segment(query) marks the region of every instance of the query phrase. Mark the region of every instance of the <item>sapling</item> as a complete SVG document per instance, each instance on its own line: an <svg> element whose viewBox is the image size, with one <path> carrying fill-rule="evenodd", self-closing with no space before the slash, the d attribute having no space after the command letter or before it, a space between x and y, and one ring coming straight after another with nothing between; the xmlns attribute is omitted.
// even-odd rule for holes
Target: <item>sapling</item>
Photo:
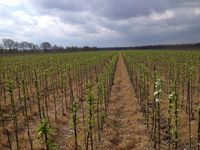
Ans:
<svg viewBox="0 0 200 150"><path fill-rule="evenodd" d="M60 78L61 82L60 80L61 86L61 103L62 113L62 117L64 114L64 105L63 101L65 98L65 93L64 89L65 83L64 85L63 71L61 67L59 69L60 74Z"/></svg>
<svg viewBox="0 0 200 150"><path fill-rule="evenodd" d="M155 134L155 138L158 136L158 139L155 139L157 141L158 140L158 149L161 149L161 134L160 129L161 121L160 106L161 101L162 87L162 83L163 81L160 77L156 79L155 84L155 90L154 94L155 100L155 119L157 123L156 122L155 130L157 127L157 133L154 133L158 135L157 136ZM156 148L157 142L155 142L155 147L153 148Z"/></svg>
<svg viewBox="0 0 200 150"><path fill-rule="evenodd" d="M15 136L17 148L17 150L20 150L19 141L18 132L18 128L17 115L15 106L14 97L14 91L13 93L14 88L14 84L12 80L10 78L7 84L7 87L9 94L12 107L12 117L14 126Z"/></svg>
<svg viewBox="0 0 200 150"><path fill-rule="evenodd" d="M197 142L198 146L198 150L200 150L200 104L198 107L198 144Z"/></svg>
<svg viewBox="0 0 200 150"><path fill-rule="evenodd" d="M55 82L53 78L52 80L52 91L54 103L54 117L56 121L57 119L57 103L55 89L56 91L56 80Z"/></svg>
<svg viewBox="0 0 200 150"><path fill-rule="evenodd" d="M18 97L20 104L21 109L23 109L22 99L21 92L21 88L22 88L20 80L18 75L16 73L16 81L17 87ZM25 116L24 111L22 111L23 116Z"/></svg>
<svg viewBox="0 0 200 150"><path fill-rule="evenodd" d="M178 142L179 138L178 131L178 120L179 122L178 114L179 110L178 105L179 95L178 91L179 92L177 85L177 83L175 83L175 113L174 111L175 119L175 134L174 132L175 136L175 148L178 149Z"/></svg>
<svg viewBox="0 0 200 150"><path fill-rule="evenodd" d="M171 85L170 88L169 100L168 113L168 126L169 140L169 150L171 149L171 145L172 135L173 121L172 122L173 117L172 119L173 115L173 113L174 101L175 93L174 92L173 85Z"/></svg>
<svg viewBox="0 0 200 150"><path fill-rule="evenodd" d="M99 75L97 85L98 90L98 94L97 109L97 119L98 131L99 141L101 136L100 133L101 132L103 131L103 126L105 115L105 108L103 108L103 103L105 99L105 88L103 83L103 79L101 75L100 77Z"/></svg>
<svg viewBox="0 0 200 150"><path fill-rule="evenodd" d="M44 118L37 127L36 132L39 139L41 139L42 143L43 141L46 147L46 150L56 150L58 149L58 145L56 143L55 144L51 138L51 136L54 131L50 126L47 118Z"/></svg>
<svg viewBox="0 0 200 150"><path fill-rule="evenodd" d="M30 96L29 91L28 84L27 80L25 83L25 87L27 96L27 100L29 103L30 112L32 113L32 108ZM24 80L26 80L26 77L24 77Z"/></svg>
<svg viewBox="0 0 200 150"><path fill-rule="evenodd" d="M198 75L199 73L198 78L198 90L197 95L199 98L200 94L200 65L198 68Z"/></svg>
<svg viewBox="0 0 200 150"><path fill-rule="evenodd" d="M84 128L84 141L86 146L87 141L87 137L86 136L87 132L86 129L87 131L86 127L85 129L86 121L85 117L86 119L85 114L84 104L84 100L81 96L80 100L81 104L81 109L82 117Z"/></svg>
<svg viewBox="0 0 200 150"><path fill-rule="evenodd" d="M92 83L89 81L88 80L87 87L86 96L86 100L88 105L87 110L88 108L88 120L87 125L88 129L87 134L87 138L86 149L88 150L89 146L89 139L90 137L91 149L93 150L93 131L95 123L94 115L95 103L95 98L93 90Z"/></svg>
<svg viewBox="0 0 200 150"><path fill-rule="evenodd" d="M174 142L175 142L175 149L179 148L178 147L178 92L176 88L177 88L176 86L176 82L172 82L171 80L170 87L169 99L168 116L168 125L169 141L169 149L171 149L171 143Z"/></svg>
<svg viewBox="0 0 200 150"><path fill-rule="evenodd" d="M44 86L43 84L44 88L44 102L46 109L46 115L49 121L49 117L48 104L49 97L49 93L48 89L49 91L48 84L48 77L50 72L47 68L44 72Z"/></svg>
<svg viewBox="0 0 200 150"><path fill-rule="evenodd" d="M60 75L61 73L60 77L61 75L61 83L62 89L62 93L64 97L64 99L66 111L68 110L67 94L67 82L68 84L67 80L67 76L68 75L64 74L64 70L62 67L61 71ZM66 65L63 67L67 68ZM64 113L64 110L63 111Z"/></svg>
<svg viewBox="0 0 200 150"><path fill-rule="evenodd" d="M189 137L189 141L190 149L192 149L192 142L191 123L193 114L192 105L191 90L191 84L194 68L190 66L188 66L187 79L188 77L187 86L187 104L188 120L188 127Z"/></svg>
<svg viewBox="0 0 200 150"><path fill-rule="evenodd" d="M78 143L77 139L78 133L77 128L79 121L78 114L79 110L78 99L74 98L72 103L71 112L71 121L70 125L72 129L73 127L74 132L74 136L75 150L79 149L78 148Z"/></svg>
<svg viewBox="0 0 200 150"><path fill-rule="evenodd" d="M40 92L39 83L38 76L36 70L34 70L35 77L34 86L35 84L36 93L37 103L38 109L40 120L42 120L41 106L41 96Z"/></svg>
<svg viewBox="0 0 200 150"><path fill-rule="evenodd" d="M70 67L69 69L68 76L69 80L69 84L70 94L70 105L72 105L74 97L74 94L72 84L72 80L70 71Z"/></svg>
<svg viewBox="0 0 200 150"><path fill-rule="evenodd" d="M147 129L149 129L149 118L150 114L149 109L149 91L150 87L149 82L149 73L147 70L146 77L146 111L147 125Z"/></svg>
<svg viewBox="0 0 200 150"><path fill-rule="evenodd" d="M23 94L23 98L25 110L25 124L27 128L27 133L29 140L29 142L31 150L33 149L33 145L30 133L29 119L28 116L27 101L27 96L25 84L25 80L22 80L22 86Z"/></svg>
<svg viewBox="0 0 200 150"><path fill-rule="evenodd" d="M7 101L5 100L7 99L6 90L7 78L7 74L4 70L3 77L3 82L4 80L3 86L3 93L4 103L6 106Z"/></svg>
<svg viewBox="0 0 200 150"><path fill-rule="evenodd" d="M12 146L11 141L10 134L9 130L5 127L5 122L4 124L5 120L4 115L3 116L3 111L0 103L0 115L1 119L2 127L7 136L8 146L9 146L9 150L12 150Z"/></svg>

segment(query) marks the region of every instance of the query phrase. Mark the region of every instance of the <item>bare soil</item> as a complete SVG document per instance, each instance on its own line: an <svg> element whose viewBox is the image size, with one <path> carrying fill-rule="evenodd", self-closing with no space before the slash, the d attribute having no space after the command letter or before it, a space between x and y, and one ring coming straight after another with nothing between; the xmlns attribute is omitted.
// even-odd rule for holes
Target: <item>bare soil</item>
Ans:
<svg viewBox="0 0 200 150"><path fill-rule="evenodd" d="M148 149L149 138L147 132L144 118L142 114L139 110L139 106L135 97L134 93L129 76L123 57L120 54L117 66L114 80L114 84L112 88L111 95L108 106L106 122L104 128L103 138L102 140L101 149L106 150L143 150Z"/></svg>

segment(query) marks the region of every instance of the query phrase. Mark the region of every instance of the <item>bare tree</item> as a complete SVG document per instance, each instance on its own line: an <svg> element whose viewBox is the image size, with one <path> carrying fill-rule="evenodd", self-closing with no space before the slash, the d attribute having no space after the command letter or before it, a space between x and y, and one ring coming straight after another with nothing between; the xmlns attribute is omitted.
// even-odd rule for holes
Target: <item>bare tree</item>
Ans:
<svg viewBox="0 0 200 150"><path fill-rule="evenodd" d="M10 49L8 50L14 49L15 41L14 41L10 39L2 39L2 42L4 49Z"/></svg>
<svg viewBox="0 0 200 150"><path fill-rule="evenodd" d="M42 42L40 46L41 49L46 50L51 50L51 44L48 42Z"/></svg>

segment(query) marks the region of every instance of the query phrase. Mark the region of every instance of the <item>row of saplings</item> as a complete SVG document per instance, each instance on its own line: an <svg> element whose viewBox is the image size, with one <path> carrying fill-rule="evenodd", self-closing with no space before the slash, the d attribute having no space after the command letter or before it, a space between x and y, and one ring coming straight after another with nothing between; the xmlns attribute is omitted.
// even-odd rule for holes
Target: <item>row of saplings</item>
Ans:
<svg viewBox="0 0 200 150"><path fill-rule="evenodd" d="M85 99L87 103L87 109L86 120L82 120L84 121L84 125L85 147L86 150L91 149L96 149L94 148L99 146L94 142L94 138L95 138L97 133L99 143L101 140L101 135L103 131L103 126L106 115L106 110L108 106L108 101L111 89L111 87L113 83L114 73L116 68L117 56L115 56L110 63L106 66L101 74L97 76L96 82L97 88L97 95L99 96L95 96L94 89L94 87L92 81L88 80L87 84L86 91ZM69 84L71 90L70 95L71 103L71 107L70 128L73 129L74 143L74 149L77 149L76 150L81 148L79 144L78 143L78 136L79 132L78 128L78 124L80 124L80 118L79 114L81 113L79 100L76 97L72 89L72 84L73 83ZM43 118L38 126L36 131L38 136L45 145L47 150L59 149L59 145L54 142L52 136L55 131L50 125L47 118L44 114L45 114L43 109L42 118Z"/></svg>
<svg viewBox="0 0 200 150"><path fill-rule="evenodd" d="M164 80L160 74L159 76L154 65L154 69L153 80L154 85L153 89L154 93L153 97L154 101L150 101L150 75L149 70L142 63L139 68L140 71L136 73L131 67L130 69L130 64L127 64L129 71L136 95L140 105L141 110L146 118L146 122L147 128L149 132L152 145L154 149L163 149L162 145L161 143L164 137L163 136L162 128L166 128L162 126L163 122L167 122L167 140L166 144L169 150L172 149L179 149L180 143L180 135L179 130L180 120L179 116L180 108L180 86L179 88L180 83L179 72L170 72L170 76L168 82L164 81ZM192 82L193 72L194 68L188 66L187 79L187 95L186 114L188 114L188 126L189 144L188 149L200 149L200 107L197 107L198 117L196 124L197 124L197 138L196 145L192 145L194 144L192 137L192 127L191 123L194 116L193 105L192 96L191 98L192 92L191 94L192 85L191 87ZM161 108L162 102L162 97L164 94L164 89L168 83L168 101L167 118L163 116Z"/></svg>
<svg viewBox="0 0 200 150"><path fill-rule="evenodd" d="M30 100L30 90L28 86L27 74L19 72L21 79L19 83L19 79L18 74L12 74L8 72L6 77L6 81L5 86L3 91L8 93L8 97L11 107L11 118L10 120L12 125L13 131L9 130L7 125L8 121L5 111L7 109L0 104L0 120L3 131L3 136L6 136L6 142L4 146L9 148L10 150L14 149L21 150L20 143L21 142L19 134L20 134L19 130L23 129L22 122L24 123L29 143L26 146L34 150L33 134L30 126L30 119L32 118L33 110ZM95 83L92 82L93 77L87 77L87 86L85 100L87 104L87 110L86 119L84 119L84 123L83 128L85 128L86 146L87 150L89 147L94 148L93 137L93 130L97 128L98 132L99 140L103 127L103 121L105 117L106 108L108 104L108 99L113 79L113 77L117 60L117 55L113 55L111 61L109 57L109 63L104 64L103 70L100 75L95 74L97 78ZM38 126L36 131L38 137L41 141L45 145L46 149L59 149L59 145L55 142L53 137L56 133L51 124L48 114L48 105L49 96L48 91L52 91L52 95L54 103L55 121L57 118L57 108L56 108L58 104L56 94L58 95L56 88L56 81L52 76L51 80L52 84L50 84L53 87L49 87L47 79L47 73L45 70L44 78L43 80L38 78L38 74L37 69L33 71L35 77L33 85L35 86L35 90L36 94L35 96L38 109L39 116L40 122ZM79 119L80 109L83 109L83 107L79 108L82 102L74 93L81 92L76 89L72 88L72 78L69 74L69 80L65 80L63 79L68 76L62 76L65 73L61 73L61 77L62 87L62 116L64 107L63 100L66 102L66 87L68 81L69 81L69 85L70 93L70 105L69 107L71 112L70 125L74 132L75 149L78 149L78 141L77 139L79 132L77 129L78 124L80 124ZM98 93L96 95L93 90L96 88L96 84ZM23 119L19 121L21 113L23 115ZM44 94L44 100L41 99L43 92ZM17 101L13 99L17 99L16 96L20 99ZM101 67L99 63L96 67ZM14 82L15 76L17 84ZM85 85L85 81L81 81ZM44 84L40 81L42 80ZM5 100L5 104L7 103ZM68 106L66 103L66 107Z"/></svg>

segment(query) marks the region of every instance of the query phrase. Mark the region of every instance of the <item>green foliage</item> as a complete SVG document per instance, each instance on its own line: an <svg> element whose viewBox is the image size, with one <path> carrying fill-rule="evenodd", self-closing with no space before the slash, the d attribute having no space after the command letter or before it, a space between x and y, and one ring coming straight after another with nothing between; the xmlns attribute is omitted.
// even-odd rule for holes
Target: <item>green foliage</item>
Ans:
<svg viewBox="0 0 200 150"><path fill-rule="evenodd" d="M47 148L47 149L52 150L56 150L58 149L58 145L56 143L55 144L51 138L51 136L55 130L52 128L50 126L47 119L45 119L47 118L43 119L36 129L36 132L39 139L40 139L46 144Z"/></svg>
<svg viewBox="0 0 200 150"><path fill-rule="evenodd" d="M151 141L154 141L153 148L155 149L159 149L157 144L159 141L159 136L157 133L161 132L160 136L161 143L165 143L164 137L169 137L167 142L171 144L168 149L179 149L180 141L179 135L181 135L182 130L178 129L186 125L180 124L187 121L188 125L188 129L187 136L189 137L186 141L191 149L196 146L196 143L192 141L197 141L195 132L191 130L197 128L197 124L194 124L194 120L198 118L197 117L198 110L194 110L193 107L197 105L198 103L200 87L200 75L200 55L199 51L176 51L178 50L169 51L149 50L147 51L137 50L133 51L125 51L124 54L125 60L132 83L136 94L136 98L140 101L140 108L146 109L143 112L145 117L149 117L147 123L149 122L149 126L147 125L148 130L150 134ZM180 112L182 117L183 113L189 114L184 117L184 121L180 121ZM143 100L146 105L146 108L142 107L143 103L139 100ZM168 110L162 110L166 105L164 104L168 104ZM198 132L199 132L198 141L200 141L200 124ZM166 124L168 124L168 132L166 132ZM154 100L149 102L148 101L148 97ZM149 115L145 115L145 112L149 112ZM149 93L149 96L145 96ZM162 103L163 107L160 107Z"/></svg>
<svg viewBox="0 0 200 150"><path fill-rule="evenodd" d="M169 132L168 130L170 138L175 142L177 142L179 140L178 133L178 119L179 121L178 114L178 94L176 89L177 87L176 88L176 83L172 81L171 80L170 87L170 92L168 97L169 101L168 113L169 125Z"/></svg>
<svg viewBox="0 0 200 150"><path fill-rule="evenodd" d="M105 89L103 76L99 76L98 79L97 85L98 91L99 108L100 117L99 115L100 119L101 122L100 123L100 128L102 128L104 119L105 117L105 109L103 105L105 101Z"/></svg>
<svg viewBox="0 0 200 150"><path fill-rule="evenodd" d="M47 142L49 149L50 150L59 150L59 146L54 142L50 139L49 138Z"/></svg>
<svg viewBox="0 0 200 150"><path fill-rule="evenodd" d="M48 121L46 118L41 121L41 122L38 126L36 130L37 136L40 138L44 138L45 134L47 135L52 133L54 131L49 127L48 126Z"/></svg>
<svg viewBox="0 0 200 150"><path fill-rule="evenodd" d="M87 103L88 113L88 126L89 128L93 128L95 125L94 111L95 107L95 96L93 90L92 84L91 81L88 81L87 85L86 96Z"/></svg>
<svg viewBox="0 0 200 150"><path fill-rule="evenodd" d="M155 101L156 103L160 103L161 101L160 97L162 93L162 85L163 79L160 77L159 76L156 80L155 85L155 93L154 91Z"/></svg>
<svg viewBox="0 0 200 150"><path fill-rule="evenodd" d="M93 81L93 70L97 68L96 76L102 72L105 72L103 82L105 85L104 94L109 95L105 92L109 90L108 81L110 85L114 66L112 65L116 62L113 58L117 59L116 52L111 52L95 52L65 53L42 54L12 55L6 55L1 57L0 62L0 99L4 99L4 104L1 102L3 109L6 108L8 114L12 114L12 120L6 122L5 126L9 125L13 122L12 136L17 138L10 144L20 145L20 139L18 143L18 134L20 136L30 129L26 124L22 125L20 124L20 128L24 128L23 133L18 132L17 125L18 118L22 112L25 121L28 117L28 122L33 123L31 117L35 112L34 116L40 117L41 122L38 126L37 131L38 136L48 149L53 146L51 138L51 129L48 122L42 117L47 117L49 122L53 122L59 117L60 111L57 106L62 105L62 116L63 118L70 107L71 113L70 121L73 120L70 127L74 128L75 124L79 124L79 117L80 117L78 104L78 100L68 103L67 94L69 90L68 85L69 81L68 74L71 74L71 78L73 86L72 90L76 97L82 100L81 96L83 96L86 85L85 81L89 79ZM87 105L89 102L88 109L91 113L91 119L87 113L87 123L91 124L94 129L96 116L95 112L96 106L96 99L89 94ZM54 101L54 107L55 117L51 118L50 114L52 111L50 108L52 102L51 97ZM74 79L78 79L77 86L74 90ZM99 115L103 118L104 111ZM32 110L37 106L37 112ZM83 101L83 109L85 109L85 104ZM105 96L101 101L103 107L103 100ZM34 139L30 138L34 144ZM84 114L84 124L85 126L85 118ZM26 132L31 136L31 129L30 133ZM88 111L83 110L83 113ZM81 88L78 87L82 84ZM23 108L27 105L26 109ZM93 90L92 93L94 97Z"/></svg>
<svg viewBox="0 0 200 150"><path fill-rule="evenodd" d="M70 123L69 122L70 128L75 128L75 123L77 125L80 121L78 115L79 110L80 108L79 109L78 99L76 98L74 98L71 108Z"/></svg>

